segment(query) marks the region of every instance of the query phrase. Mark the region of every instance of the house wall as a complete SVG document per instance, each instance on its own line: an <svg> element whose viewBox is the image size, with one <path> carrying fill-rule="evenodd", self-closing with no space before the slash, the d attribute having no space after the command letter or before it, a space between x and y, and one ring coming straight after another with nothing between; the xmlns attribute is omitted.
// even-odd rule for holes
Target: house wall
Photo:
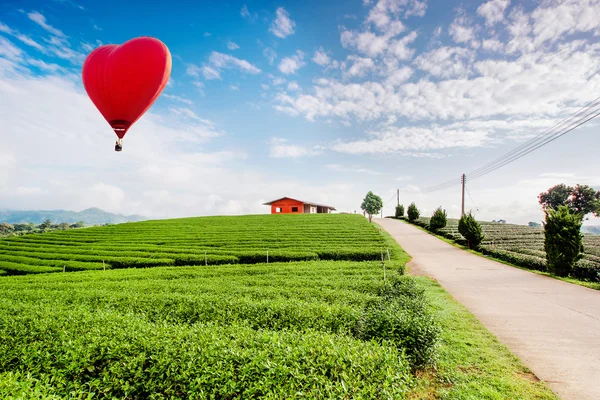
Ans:
<svg viewBox="0 0 600 400"><path fill-rule="evenodd" d="M275 202L271 204L271 214L297 214L304 213L304 203L295 200L289 199L282 199L282 200ZM292 207L298 207L298 212L292 212ZM276 212L277 208L281 208L281 212Z"/></svg>

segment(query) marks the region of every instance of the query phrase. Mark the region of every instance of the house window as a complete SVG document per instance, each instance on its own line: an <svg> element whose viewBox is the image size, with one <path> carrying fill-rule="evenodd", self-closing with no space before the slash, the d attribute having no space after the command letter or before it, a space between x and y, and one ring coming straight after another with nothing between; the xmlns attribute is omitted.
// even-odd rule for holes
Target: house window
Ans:
<svg viewBox="0 0 600 400"><path fill-rule="evenodd" d="M298 212L298 207L292 207L292 212Z"/></svg>
<svg viewBox="0 0 600 400"><path fill-rule="evenodd" d="M276 207L275 212L277 213L281 213L282 209L281 207Z"/></svg>

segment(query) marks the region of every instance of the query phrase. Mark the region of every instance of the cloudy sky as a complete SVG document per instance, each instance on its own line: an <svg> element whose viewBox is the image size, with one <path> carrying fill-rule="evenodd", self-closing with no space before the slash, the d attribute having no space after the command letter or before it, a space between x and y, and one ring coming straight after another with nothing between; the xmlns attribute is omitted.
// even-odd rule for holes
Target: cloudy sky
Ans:
<svg viewBox="0 0 600 400"><path fill-rule="evenodd" d="M283 195L330 204L345 212L359 211L362 198L369 189L383 197L386 215L392 213L397 188L403 204L415 201L425 215L440 205L457 217L460 204L460 174L472 171L521 144L600 95L600 0L487 1L409 0L283 1L178 2L59 0L3 0L0 5L0 209L81 209L96 207L115 212L160 218L199 215L260 213L269 212L261 203ZM599 125L593 121L523 158L468 184L467 208L483 219L525 223L543 218L535 196L552 185L581 183L600 186ZM168 46L174 59L171 80L160 98L126 135L123 153L114 152L115 135L88 98L81 83L81 66L87 54L99 45L124 42L138 36L156 36ZM456 186L428 194L421 189L456 178Z"/></svg>

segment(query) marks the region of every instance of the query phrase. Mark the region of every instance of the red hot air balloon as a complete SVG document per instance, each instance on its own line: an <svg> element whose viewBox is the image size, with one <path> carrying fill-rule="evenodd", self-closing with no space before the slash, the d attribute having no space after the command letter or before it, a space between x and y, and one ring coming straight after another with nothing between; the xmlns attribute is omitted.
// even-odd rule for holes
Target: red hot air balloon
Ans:
<svg viewBox="0 0 600 400"><path fill-rule="evenodd" d="M167 46L157 39L149 37L140 37L128 41L121 45L104 45L91 52L87 57L83 65L82 76L85 89L93 103L111 126L118 137L115 147L115 151L122 151L122 140L129 129L151 106L159 96L169 80L172 64L171 56Z"/></svg>

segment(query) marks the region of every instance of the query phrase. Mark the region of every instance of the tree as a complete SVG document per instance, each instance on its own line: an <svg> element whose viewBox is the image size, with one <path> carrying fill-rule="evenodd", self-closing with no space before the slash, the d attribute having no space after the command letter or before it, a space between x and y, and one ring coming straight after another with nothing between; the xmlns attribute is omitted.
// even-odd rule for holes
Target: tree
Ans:
<svg viewBox="0 0 600 400"><path fill-rule="evenodd" d="M470 212L463 215L459 221L458 228L459 232L467 241L468 246L471 250L477 248L484 238L482 231L481 226L475 219Z"/></svg>
<svg viewBox="0 0 600 400"><path fill-rule="evenodd" d="M58 228L61 230L65 230L69 229L69 223L63 222L58 225Z"/></svg>
<svg viewBox="0 0 600 400"><path fill-rule="evenodd" d="M592 213L597 216L600 216L600 191L596 191L587 185L581 185L579 184L574 187L567 186L562 183L551 188L546 192L541 193L538 197L540 203L545 211L550 209L557 210L559 206L563 205L568 206L573 213L580 214L582 219L588 214Z"/></svg>
<svg viewBox="0 0 600 400"><path fill-rule="evenodd" d="M39 229L44 230L49 229L52 225L52 223L50 219L46 219L43 223L38 226Z"/></svg>
<svg viewBox="0 0 600 400"><path fill-rule="evenodd" d="M14 226L6 222L2 222L0 225L0 234L9 234L13 232L14 230Z"/></svg>
<svg viewBox="0 0 600 400"><path fill-rule="evenodd" d="M447 223L447 214L445 210L444 209L443 211L441 207L438 207L433 213L429 223L429 227L433 232L437 231L437 230L445 227Z"/></svg>
<svg viewBox="0 0 600 400"><path fill-rule="evenodd" d="M420 215L420 213L414 202L412 202L409 206L407 212L407 216L408 214L409 221L414 221L418 219Z"/></svg>
<svg viewBox="0 0 600 400"><path fill-rule="evenodd" d="M596 216L600 216L600 191L596 191L592 188L586 185L578 185L573 189L569 205L571 209L576 213L582 215L582 219L586 215L592 213Z"/></svg>
<svg viewBox="0 0 600 400"><path fill-rule="evenodd" d="M397 205L396 208L395 213L395 217L403 217L404 215L404 206L402 205Z"/></svg>
<svg viewBox="0 0 600 400"><path fill-rule="evenodd" d="M574 212L566 205L561 205L555 210L550 208L546 212L546 220L544 224L545 236L545 240L544 245L546 253L547 266L548 270L558 276L564 277L569 275L576 261L582 257L583 249L582 235L580 231L582 223L582 215Z"/></svg>
<svg viewBox="0 0 600 400"><path fill-rule="evenodd" d="M369 218L369 222L373 221L372 220L372 216L378 214L383 206L383 203L381 198L370 191L369 191L363 201L361 205L361 209L367 213Z"/></svg>
<svg viewBox="0 0 600 400"><path fill-rule="evenodd" d="M552 209L557 209L561 205L566 205L570 197L574 187L567 186L563 184L559 184L552 187L546 192L539 193L538 199L544 210L551 208Z"/></svg>
<svg viewBox="0 0 600 400"><path fill-rule="evenodd" d="M539 224L541 223L530 221L528 224L529 227L534 228L539 228L543 225Z"/></svg>

